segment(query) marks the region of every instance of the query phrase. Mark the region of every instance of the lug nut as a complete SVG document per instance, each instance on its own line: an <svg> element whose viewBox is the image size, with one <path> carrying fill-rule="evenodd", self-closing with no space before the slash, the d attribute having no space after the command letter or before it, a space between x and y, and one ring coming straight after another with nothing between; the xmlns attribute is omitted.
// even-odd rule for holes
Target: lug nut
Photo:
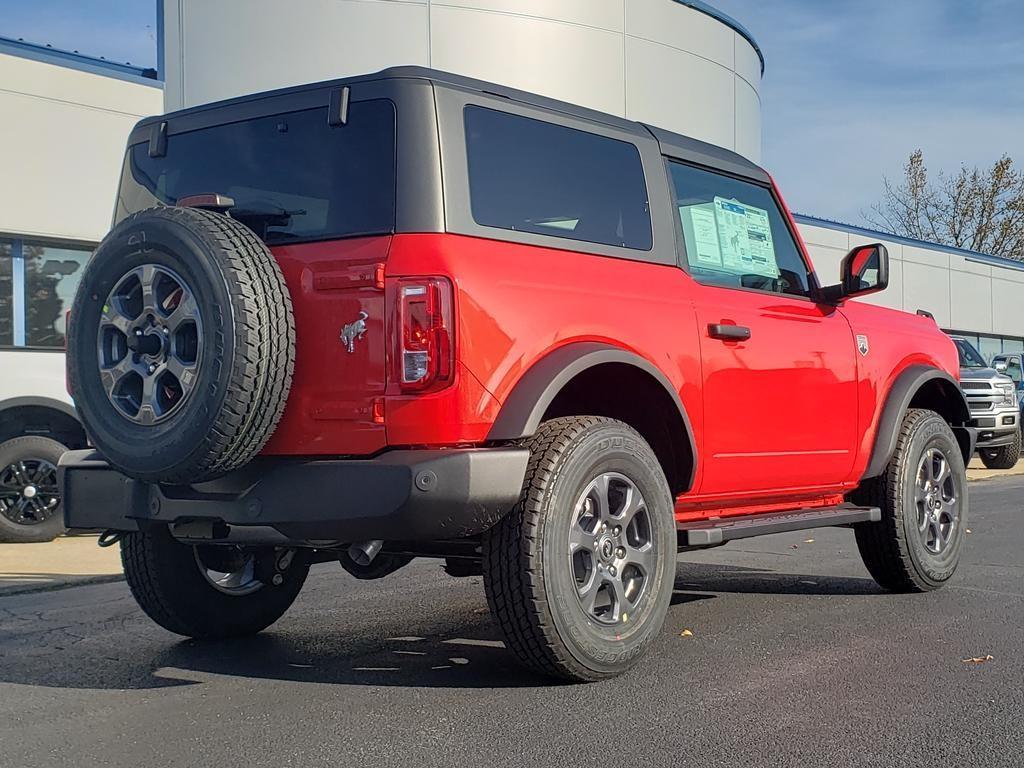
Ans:
<svg viewBox="0 0 1024 768"><path fill-rule="evenodd" d="M620 526L616 526L613 531L614 535L619 535L621 532L621 528Z"/></svg>
<svg viewBox="0 0 1024 768"><path fill-rule="evenodd" d="M141 337L143 334L141 330L142 329L137 329L134 331L134 335L138 337Z"/></svg>
<svg viewBox="0 0 1024 768"><path fill-rule="evenodd" d="M617 575L617 570L615 566L609 566L608 571L611 576L614 577Z"/></svg>
<svg viewBox="0 0 1024 768"><path fill-rule="evenodd" d="M162 331L164 335L168 335L170 331L169 332L169 328L163 326Z"/></svg>
<svg viewBox="0 0 1024 768"><path fill-rule="evenodd" d="M619 547L616 551L616 556L621 559L621 558L625 557L626 552L624 548L623 547Z"/></svg>
<svg viewBox="0 0 1024 768"><path fill-rule="evenodd" d="M148 372L151 374L155 372L156 368L156 364L151 364L148 368Z"/></svg>
<svg viewBox="0 0 1024 768"><path fill-rule="evenodd" d="M279 586L283 583L284 579L283 575L279 573L275 573L272 578L272 582L274 586Z"/></svg>

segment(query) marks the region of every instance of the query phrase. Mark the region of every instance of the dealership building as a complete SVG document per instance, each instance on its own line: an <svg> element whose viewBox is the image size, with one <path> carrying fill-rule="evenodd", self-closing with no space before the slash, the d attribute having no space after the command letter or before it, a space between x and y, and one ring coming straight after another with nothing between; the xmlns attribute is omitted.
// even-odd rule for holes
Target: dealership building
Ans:
<svg viewBox="0 0 1024 768"><path fill-rule="evenodd" d="M759 163L761 159L761 82L766 56L743 25L699 0L297 0L283 14L274 0L165 0L157 3L158 65L147 70L0 36L0 132L0 165L8 182L0 186L0 370L16 364L13 354L60 349L63 343L64 317L88 254L109 228L125 142L131 127L140 117L255 91L370 72L402 64L428 66L499 83L655 125L728 148ZM823 282L837 280L839 259L855 244L882 241L891 257L890 288L867 300L900 309L930 311L942 328L968 336L987 358L1002 351L1024 351L1024 315L1015 311L1017 290L1024 290L1024 264L801 215L796 220ZM47 375L60 376L61 355L45 354Z"/></svg>

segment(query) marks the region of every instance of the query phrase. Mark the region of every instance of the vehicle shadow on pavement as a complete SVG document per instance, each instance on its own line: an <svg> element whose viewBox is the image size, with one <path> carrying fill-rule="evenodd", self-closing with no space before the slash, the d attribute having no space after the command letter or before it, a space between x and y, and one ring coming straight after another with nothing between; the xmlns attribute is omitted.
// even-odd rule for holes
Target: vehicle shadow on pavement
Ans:
<svg viewBox="0 0 1024 768"><path fill-rule="evenodd" d="M371 621L349 612L296 611L262 633L248 638L213 641L183 640L160 629L129 605L125 594L124 612L118 600L118 622L93 625L73 621L50 629L19 624L22 636L1 649L0 682L65 689L138 690L218 683L219 678L305 682L321 684L455 688L510 688L551 686L553 681L520 668L505 647L480 595L455 615L446 616L427 606L399 614L376 615Z"/></svg>
<svg viewBox="0 0 1024 768"><path fill-rule="evenodd" d="M486 631L487 639L461 637L448 639L413 636L388 638L356 647L335 648L324 643L310 644L305 638L269 633L237 641L215 643L190 641L179 643L162 655L155 676L204 683L213 675L325 684L443 688L510 688L550 686L553 681L520 668L500 642L492 639L497 631Z"/></svg>
<svg viewBox="0 0 1024 768"><path fill-rule="evenodd" d="M780 573L774 570L719 564L680 562L677 567L675 587L677 599L681 596L693 597L695 593L741 593L787 595L843 595L850 596L887 594L872 578Z"/></svg>
<svg viewBox="0 0 1024 768"><path fill-rule="evenodd" d="M481 595L473 588L462 593L455 612L445 615L426 603L404 612L380 612L371 619L349 610L296 610L269 630L251 638L217 641L180 640L156 627L130 604L128 594L111 595L116 617L93 624L66 615L50 629L30 620L13 627L25 633L1 649L6 661L0 665L0 681L63 689L144 690L175 686L216 684L219 678L317 683L321 684L473 689L547 687L557 683L519 667L501 641ZM771 570L720 564L679 562L669 618L685 614L688 603L709 600L731 593L814 595L882 595L871 579L782 573ZM111 584L96 589L121 590L121 585Z"/></svg>

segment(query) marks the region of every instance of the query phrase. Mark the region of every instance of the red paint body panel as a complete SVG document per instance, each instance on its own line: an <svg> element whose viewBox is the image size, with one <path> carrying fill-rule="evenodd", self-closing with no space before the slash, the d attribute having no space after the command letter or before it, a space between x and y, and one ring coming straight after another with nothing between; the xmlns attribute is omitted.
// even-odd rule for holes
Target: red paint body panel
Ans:
<svg viewBox="0 0 1024 768"><path fill-rule="evenodd" d="M851 471L857 426L857 377L854 341L847 319L838 311L799 298L704 285L698 287L697 314L701 329L700 346L703 363L705 430L703 443L704 471L699 494L726 497L779 489L843 484ZM711 324L738 324L752 329L748 341L725 341L710 337L705 329ZM771 402L775 407L758 407Z"/></svg>
<svg viewBox="0 0 1024 768"><path fill-rule="evenodd" d="M633 352L657 367L676 390L691 422L699 458L693 490L677 498L676 517L689 520L835 503L858 482L867 466L885 397L897 377L909 364L924 363L957 375L956 349L929 319L853 301L834 308L796 297L698 284L681 268L508 242L450 234L406 234L275 248L296 307L296 375L285 416L264 454L367 455L398 446L440 447L483 443L500 409L522 376L555 348L578 341L600 341ZM448 277L454 288L455 369L452 385L428 394L402 394L395 379L398 279L429 276ZM725 341L709 336L708 324L738 324L752 329L747 341ZM338 333L366 311L367 334L348 353ZM857 334L868 336L871 351L865 356L857 351ZM383 424L373 421L374 402L383 403ZM384 288L377 287L383 264Z"/></svg>
<svg viewBox="0 0 1024 768"><path fill-rule="evenodd" d="M387 444L384 425L373 423L372 400L384 395L386 355L384 331L385 293L375 286L375 265L386 261L392 237L373 237L274 247L273 252L284 275L292 299L296 330L296 357L293 384L282 420L262 453L310 455L369 454L382 450ZM367 312L365 337L348 353L339 336L343 326L358 319L360 310Z"/></svg>
<svg viewBox="0 0 1024 768"><path fill-rule="evenodd" d="M858 409L860 414L856 458L850 477L850 482L857 482L866 468L886 397L898 376L910 366L920 364L938 368L958 380L959 367L957 351L953 341L938 329L934 321L929 318L876 306L859 301L849 301L841 309L850 322L854 334L867 336L870 348L869 354L865 356L857 355L858 371Z"/></svg>
<svg viewBox="0 0 1024 768"><path fill-rule="evenodd" d="M602 341L638 353L662 370L680 394L693 420L700 411L699 366L695 319L686 286L694 283L678 268L463 236L422 234L395 236L387 265L388 278L434 275L448 276L455 286L456 338L459 383L453 388L428 396L402 396L389 386L387 426L389 442L429 445L483 441L498 410L520 378L537 361L561 345L577 341ZM433 422L434 414L444 414L450 421Z"/></svg>

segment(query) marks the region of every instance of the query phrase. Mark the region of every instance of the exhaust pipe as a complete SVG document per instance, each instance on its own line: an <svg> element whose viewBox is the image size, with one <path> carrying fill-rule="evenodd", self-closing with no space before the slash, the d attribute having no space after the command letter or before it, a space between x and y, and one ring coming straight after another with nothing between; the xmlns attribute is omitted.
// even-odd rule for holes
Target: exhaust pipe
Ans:
<svg viewBox="0 0 1024 768"><path fill-rule="evenodd" d="M350 545L348 549L348 555L358 566L368 566L375 558L381 550L383 545L383 540L368 540L361 542L357 542Z"/></svg>

